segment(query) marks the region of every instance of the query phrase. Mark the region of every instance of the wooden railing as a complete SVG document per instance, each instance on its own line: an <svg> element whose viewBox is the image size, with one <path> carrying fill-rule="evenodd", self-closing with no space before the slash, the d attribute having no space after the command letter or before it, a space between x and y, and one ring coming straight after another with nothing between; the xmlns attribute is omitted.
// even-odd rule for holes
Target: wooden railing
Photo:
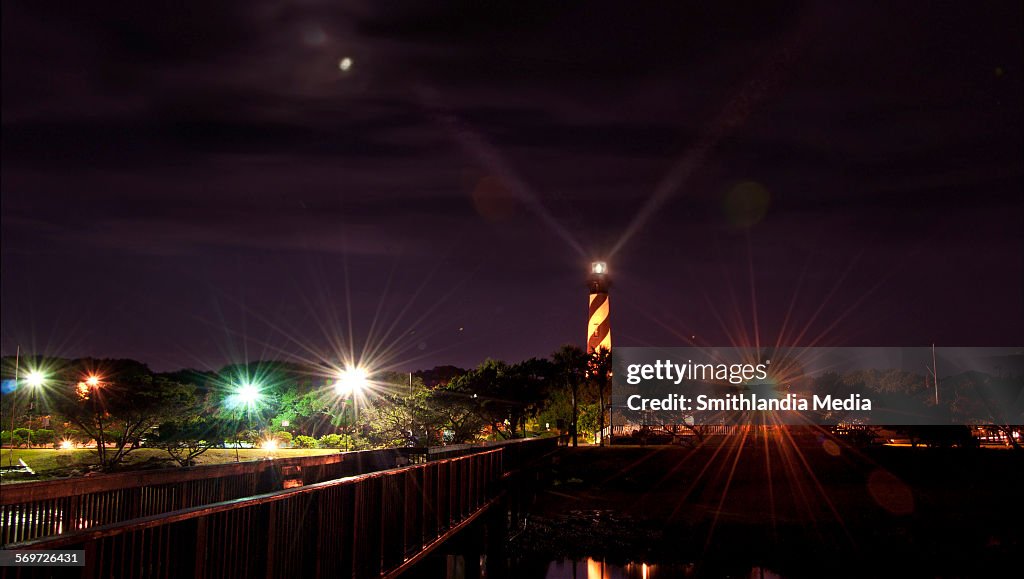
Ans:
<svg viewBox="0 0 1024 579"><path fill-rule="evenodd" d="M502 481L514 470L554 449L556 438L480 450L473 454L285 490L254 497L181 510L9 545L11 549L84 549L86 566L61 568L68 576L133 578L140 577L390 577L396 575L486 510L501 494ZM56 569L0 567L0 576L45 576Z"/></svg>
<svg viewBox="0 0 1024 579"><path fill-rule="evenodd" d="M516 455L509 461L517 465L518 455L523 454L523 460L529 460L534 453L544 454L553 450L556 446L565 444L567 437L545 437L529 439L517 439L469 444L462 444L432 447L415 447L399 449L403 455L407 456L411 462L425 462L468 455L479 452L483 449L505 448L509 449L508 455Z"/></svg>
<svg viewBox="0 0 1024 579"><path fill-rule="evenodd" d="M312 484L347 476L396 467L401 457L396 450L379 450L171 469L107 474L50 481L4 485L0 490L0 545L4 545L213 503L271 492L287 487Z"/></svg>

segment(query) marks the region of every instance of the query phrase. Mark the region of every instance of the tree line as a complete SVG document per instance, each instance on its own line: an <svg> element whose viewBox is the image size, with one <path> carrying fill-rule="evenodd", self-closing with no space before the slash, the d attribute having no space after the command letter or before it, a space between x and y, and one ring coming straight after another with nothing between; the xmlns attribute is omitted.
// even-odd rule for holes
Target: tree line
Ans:
<svg viewBox="0 0 1024 579"><path fill-rule="evenodd" d="M187 369L173 372L153 372L145 363L128 359L99 359L21 358L21 377L29 367L46 376L40 385L28 386L24 379L14 382L14 359L3 359L3 425L15 424L14 432L4 431L4 444L54 445L87 443L96 451L101 470L115 470L136 448L161 448L180 465L189 465L210 448L262 444L268 441L281 446L348 449L451 444L542 435L592 436L604 426L610 386L610 356L606 351L589 355L575 346L565 346L547 358L534 358L516 363L488 360L470 370L447 366L412 373L370 372L365 390L339 393L337 372L333 367L271 360L229 365L215 371Z"/></svg>

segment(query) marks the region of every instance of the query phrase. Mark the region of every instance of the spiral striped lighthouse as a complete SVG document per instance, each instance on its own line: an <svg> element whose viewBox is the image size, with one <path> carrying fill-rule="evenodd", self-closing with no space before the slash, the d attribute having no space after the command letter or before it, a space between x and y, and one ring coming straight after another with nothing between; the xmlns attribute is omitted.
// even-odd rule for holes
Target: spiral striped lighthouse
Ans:
<svg viewBox="0 0 1024 579"><path fill-rule="evenodd" d="M609 316L610 311L608 291L609 283L607 277L607 266L605 262L592 262L591 274L588 279L589 297L589 314L588 325L587 354L592 353L602 348L611 351L611 336Z"/></svg>

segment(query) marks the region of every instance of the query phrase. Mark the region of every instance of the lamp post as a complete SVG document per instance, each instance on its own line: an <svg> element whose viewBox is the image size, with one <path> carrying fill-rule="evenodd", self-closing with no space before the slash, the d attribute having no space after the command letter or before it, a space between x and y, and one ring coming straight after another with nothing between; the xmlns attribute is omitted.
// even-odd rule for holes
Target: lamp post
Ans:
<svg viewBox="0 0 1024 579"><path fill-rule="evenodd" d="M30 388L28 394L29 398L26 413L29 435L26 443L31 449L31 436L32 418L37 391L52 380L39 370L30 370L23 380L25 385ZM9 463L13 466L14 431L16 424L16 403L19 367L20 347L16 355L15 378L15 390L11 394L12 398L11 437L10 444ZM83 382L79 382L79 389L84 384L91 389L100 386L101 380L97 375L88 375ZM65 380L63 384L68 385Z"/></svg>
<svg viewBox="0 0 1024 579"><path fill-rule="evenodd" d="M35 394L38 389L43 386L46 380L45 375L41 372L37 370L30 372L26 378L26 384L30 387L29 394L29 402L26 413L28 421L28 429L29 434L27 440L27 447L31 449L32 416L34 408L35 398ZM14 430L12 426L11 439L13 445Z"/></svg>
<svg viewBox="0 0 1024 579"><path fill-rule="evenodd" d="M16 354L14 378L14 389L11 393L11 421L9 457L9 466L13 466L14 431L15 424L16 408L15 402L16 402L18 376L20 356L20 344L16 348Z"/></svg>
<svg viewBox="0 0 1024 579"><path fill-rule="evenodd" d="M248 382L238 387L233 397L233 406L241 409L247 419L262 397L262 393L260 387L256 384ZM235 447L236 453L236 462L240 462L239 448L240 446L240 440L236 432L236 443ZM246 427L250 423L246 420Z"/></svg>
<svg viewBox="0 0 1024 579"><path fill-rule="evenodd" d="M94 418L99 424L102 414L102 404L95 392L102 386L102 379L98 376L94 374L89 374L82 380L77 383L78 395L82 398L88 400L89 405L93 412ZM106 463L106 445L107 441L102 428L97 431L98 437L96 440L98 454L102 463Z"/></svg>
<svg viewBox="0 0 1024 579"><path fill-rule="evenodd" d="M368 374L366 370L357 366L349 367L338 373L338 378L334 385L335 392L344 399L349 397L352 401L353 411L353 419L357 421L358 415L357 406L355 402L356 396L360 394L365 390L368 383Z"/></svg>
<svg viewBox="0 0 1024 579"><path fill-rule="evenodd" d="M363 392L367 387L369 383L368 372L364 369L358 366L348 366L343 371L338 372L337 379L334 385L334 391L343 399L343 405L346 400L350 400L353 411L353 425L358 421L358 413L357 396Z"/></svg>

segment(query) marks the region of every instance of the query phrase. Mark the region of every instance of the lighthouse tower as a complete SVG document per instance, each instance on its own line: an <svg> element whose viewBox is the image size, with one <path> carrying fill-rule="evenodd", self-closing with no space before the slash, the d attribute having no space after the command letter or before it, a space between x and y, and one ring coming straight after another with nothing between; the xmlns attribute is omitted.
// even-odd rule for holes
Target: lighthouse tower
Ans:
<svg viewBox="0 0 1024 579"><path fill-rule="evenodd" d="M589 296L589 314L588 325L587 354L592 353L602 348L611 351L611 337L609 315L610 311L608 291L609 283L607 277L607 266L605 262L593 262L588 280Z"/></svg>

